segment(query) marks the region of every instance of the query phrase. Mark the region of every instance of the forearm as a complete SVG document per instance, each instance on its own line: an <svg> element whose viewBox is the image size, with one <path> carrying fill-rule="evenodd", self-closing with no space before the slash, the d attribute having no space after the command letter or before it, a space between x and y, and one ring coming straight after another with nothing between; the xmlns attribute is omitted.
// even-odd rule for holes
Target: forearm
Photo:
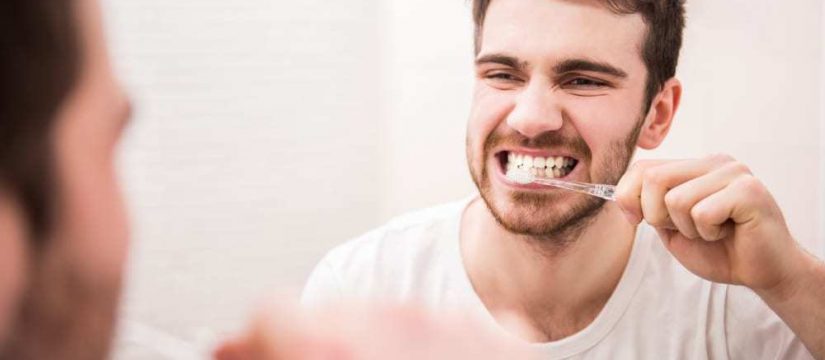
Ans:
<svg viewBox="0 0 825 360"><path fill-rule="evenodd" d="M817 359L825 359L825 263L801 249L798 263L799 269L793 279L786 286L768 291L755 291L791 329Z"/></svg>

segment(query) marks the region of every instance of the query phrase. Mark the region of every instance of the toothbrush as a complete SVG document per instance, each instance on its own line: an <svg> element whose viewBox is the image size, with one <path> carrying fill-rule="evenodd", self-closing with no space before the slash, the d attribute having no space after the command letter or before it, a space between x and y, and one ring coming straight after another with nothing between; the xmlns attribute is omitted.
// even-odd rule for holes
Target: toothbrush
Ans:
<svg viewBox="0 0 825 360"><path fill-rule="evenodd" d="M542 178L538 178L530 172L523 169L516 169L507 170L507 178L519 184L537 184L565 189L594 196L611 201L615 201L615 185L583 183Z"/></svg>

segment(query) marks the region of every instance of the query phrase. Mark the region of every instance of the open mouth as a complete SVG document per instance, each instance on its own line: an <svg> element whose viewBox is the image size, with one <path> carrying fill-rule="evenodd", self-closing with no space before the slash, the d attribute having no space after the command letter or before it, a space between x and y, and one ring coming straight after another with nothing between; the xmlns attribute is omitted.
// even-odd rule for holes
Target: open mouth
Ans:
<svg viewBox="0 0 825 360"><path fill-rule="evenodd" d="M511 151L503 151L496 154L502 169L505 173L510 170L517 169L528 171L538 178L563 178L570 174L578 164L579 161L571 157L559 155L555 156L548 155L544 156L539 156Z"/></svg>

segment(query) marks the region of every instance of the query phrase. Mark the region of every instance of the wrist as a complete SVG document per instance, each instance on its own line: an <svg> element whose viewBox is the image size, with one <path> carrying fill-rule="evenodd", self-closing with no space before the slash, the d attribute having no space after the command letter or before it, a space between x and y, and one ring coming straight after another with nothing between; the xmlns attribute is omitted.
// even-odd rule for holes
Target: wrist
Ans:
<svg viewBox="0 0 825 360"><path fill-rule="evenodd" d="M793 255L788 256L786 270L777 283L769 287L760 289L753 289L767 304L783 303L791 299L809 284L811 284L811 280L817 278L819 274L825 274L825 269L820 261L801 247L798 243L794 248Z"/></svg>

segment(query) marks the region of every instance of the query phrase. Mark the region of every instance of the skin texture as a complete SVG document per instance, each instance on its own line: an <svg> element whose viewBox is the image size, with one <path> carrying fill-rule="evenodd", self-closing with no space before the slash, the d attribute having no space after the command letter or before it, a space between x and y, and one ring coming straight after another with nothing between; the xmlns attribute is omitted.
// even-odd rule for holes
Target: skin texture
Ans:
<svg viewBox="0 0 825 360"><path fill-rule="evenodd" d="M21 211L15 202L3 197L4 192L0 191L0 344L4 344L9 334L11 325L23 287L25 276L24 260L26 256L25 249L26 233Z"/></svg>
<svg viewBox="0 0 825 360"><path fill-rule="evenodd" d="M752 175L747 166L726 155L715 155L701 159L644 161L638 163L624 176L617 189L618 201L634 223L643 220L654 226L668 249L679 262L696 275L715 282L743 285L752 289L784 320L817 358L825 357L825 330L822 326L825 321L825 264L803 250L790 234L780 209L764 185Z"/></svg>
<svg viewBox="0 0 825 360"><path fill-rule="evenodd" d="M515 342L502 341L494 334L486 331L471 319L453 314L438 317L414 307L404 306L349 305L312 312L299 311L295 305L267 305L257 314L248 331L244 336L227 342L215 352L214 357L219 360L317 359L457 359L461 358L484 359L534 359L533 355Z"/></svg>
<svg viewBox="0 0 825 360"><path fill-rule="evenodd" d="M639 15L615 15L593 0L495 0L488 9L476 64L476 84L467 134L467 154L470 171L484 198L469 205L461 222L461 256L476 293L502 328L528 342L546 342L565 338L589 326L613 292L628 261L637 223L644 220L656 228L671 254L689 270L707 280L749 286L789 325L817 358L825 357L825 265L800 249L792 237L772 196L744 165L725 155L677 161L665 160L638 162L622 176L632 151L617 151L623 144L650 150L659 146L668 133L681 99L682 87L676 78L665 82L650 104L643 103L647 72L639 51L646 28ZM296 337L289 324L302 322L279 315L261 314L246 337L229 343L218 352L218 359L316 358L320 347L345 357L359 345L310 326L297 327L308 331ZM569 176L576 181L618 183L618 203L595 203L581 195L553 189L530 189L509 183L498 173L498 150L536 151L578 158L580 168ZM557 70L570 59L590 61L620 69L624 77L577 69L571 73ZM387 327L367 320L375 340L386 335ZM303 352L298 345L314 339L312 352ZM441 338L421 339L418 344L438 344ZM476 341L478 347L493 346L496 340ZM408 324L399 321L392 326L405 328Z"/></svg>
<svg viewBox="0 0 825 360"><path fill-rule="evenodd" d="M635 147L653 148L659 145L667 133L681 95L681 85L673 78L653 100L650 112L645 114L644 94L647 72L639 50L647 28L639 15L615 15L596 1L496 0L488 8L476 65L476 82L467 138L468 164L485 201L472 203L463 217L461 243L465 266L475 289L490 312L498 319L501 314L514 313L531 326L516 333L527 341L544 342L564 338L586 327L603 307L616 285L628 259L635 231L615 204L606 204L583 195L556 189L526 189L502 179L495 153L500 150L535 151L572 156L580 161L569 179L583 182L616 183L624 171ZM621 76L581 68L559 72L563 64L578 60L609 65L625 75ZM598 210L579 226L566 227L558 220L576 218L582 205L596 201ZM517 65L483 61L493 53L516 59ZM490 138L509 138L502 147L485 150ZM550 225L546 234L518 230L518 222L527 229ZM572 141L548 142L539 140L552 137L567 138ZM526 205L518 200L526 197L539 199ZM612 234L608 242L603 234Z"/></svg>
<svg viewBox="0 0 825 360"><path fill-rule="evenodd" d="M120 290L128 236L126 217L115 173L115 149L129 114L128 102L111 71L102 30L100 12L96 0L76 0L75 5L82 50L82 67L78 81L58 113L53 130L53 146L56 171L56 219L42 248L29 249L31 256L21 258L27 263L16 272L27 278L25 292L20 299L19 318L13 329L11 338L0 358L17 359L101 359L106 357L111 342ZM1 212L2 222L9 221L9 213ZM21 231L23 222L16 222L17 231ZM20 274L21 268L30 270L25 274Z"/></svg>
<svg viewBox="0 0 825 360"><path fill-rule="evenodd" d="M467 151L469 167L485 201L505 226L511 229L547 228L546 233L523 231L531 235L547 235L551 237L563 227L563 220L576 217L574 213L595 203L602 204L593 198L561 191L514 191L496 179L498 160L493 155L499 151L532 149L574 157L579 161L578 169L571 176L571 180L587 182L616 183L631 157L624 149L641 116L646 72L640 54L631 49L640 48L645 28L640 16L618 17L594 2L587 5L532 1L522 4L507 0L493 2L487 12L476 69L476 83L467 134ZM568 60L583 60L608 64L623 71L628 76L620 77L589 71L556 72L554 68ZM484 60L497 54L513 58L524 66L514 66ZM532 203L513 199L528 196L535 199Z"/></svg>

